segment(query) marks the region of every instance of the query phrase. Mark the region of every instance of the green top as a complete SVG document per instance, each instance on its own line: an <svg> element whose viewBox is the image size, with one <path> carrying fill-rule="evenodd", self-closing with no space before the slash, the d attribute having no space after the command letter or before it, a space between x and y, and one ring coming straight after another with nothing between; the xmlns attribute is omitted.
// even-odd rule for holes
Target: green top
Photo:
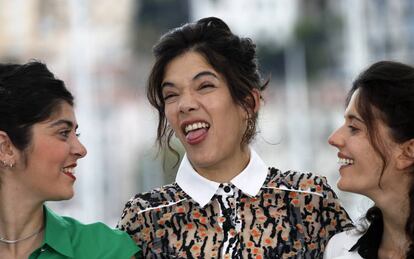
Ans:
<svg viewBox="0 0 414 259"><path fill-rule="evenodd" d="M44 240L41 246L30 255L28 259L77 258L75 259L112 258L131 258L141 250L126 233L121 231L112 229L102 223L84 224L70 217L61 217L45 206L44 205L45 221L45 233Z"/></svg>

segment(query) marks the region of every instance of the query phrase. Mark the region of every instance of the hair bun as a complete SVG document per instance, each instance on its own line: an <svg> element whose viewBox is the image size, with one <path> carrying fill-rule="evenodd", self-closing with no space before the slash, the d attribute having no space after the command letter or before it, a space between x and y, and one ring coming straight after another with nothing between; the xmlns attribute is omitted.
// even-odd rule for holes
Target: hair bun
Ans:
<svg viewBox="0 0 414 259"><path fill-rule="evenodd" d="M230 32L231 31L230 29L225 22L220 19L216 17L205 17L207 18L203 18L198 21L197 20L197 24L202 25L206 28L210 28L219 29L225 30Z"/></svg>

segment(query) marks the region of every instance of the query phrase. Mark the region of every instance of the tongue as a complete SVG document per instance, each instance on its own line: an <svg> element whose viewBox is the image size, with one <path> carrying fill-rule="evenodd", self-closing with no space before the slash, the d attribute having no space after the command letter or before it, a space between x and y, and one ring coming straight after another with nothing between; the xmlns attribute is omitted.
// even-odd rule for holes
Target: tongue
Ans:
<svg viewBox="0 0 414 259"><path fill-rule="evenodd" d="M202 129L193 130L195 131L190 131L186 136L186 140L189 141L193 141L198 138L204 134L208 133L206 128L200 128Z"/></svg>

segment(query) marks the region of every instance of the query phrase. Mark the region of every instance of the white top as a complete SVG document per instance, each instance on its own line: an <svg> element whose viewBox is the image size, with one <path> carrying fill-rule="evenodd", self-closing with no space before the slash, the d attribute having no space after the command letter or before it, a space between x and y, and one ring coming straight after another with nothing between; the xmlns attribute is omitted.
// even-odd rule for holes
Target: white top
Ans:
<svg viewBox="0 0 414 259"><path fill-rule="evenodd" d="M211 200L218 190L220 183L209 180L203 177L195 171L185 153L177 173L176 180L177 184L194 200L203 207ZM250 196L256 196L259 192L265 181L268 173L268 168L264 162L252 148L250 148L250 161L244 170L230 181L233 184L244 193Z"/></svg>
<svg viewBox="0 0 414 259"><path fill-rule="evenodd" d="M362 259L362 258L357 251L349 252L349 251L356 243L363 233L359 233L354 229L342 232L334 235L329 241L325 250L323 259Z"/></svg>

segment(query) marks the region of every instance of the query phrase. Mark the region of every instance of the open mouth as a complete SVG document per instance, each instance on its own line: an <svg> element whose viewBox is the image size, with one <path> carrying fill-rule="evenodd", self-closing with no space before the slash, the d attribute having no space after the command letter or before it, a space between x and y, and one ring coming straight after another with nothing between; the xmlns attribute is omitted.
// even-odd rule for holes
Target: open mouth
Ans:
<svg viewBox="0 0 414 259"><path fill-rule="evenodd" d="M339 158L338 160L338 164L342 166L346 166L354 164L354 160L353 159L345 158Z"/></svg>
<svg viewBox="0 0 414 259"><path fill-rule="evenodd" d="M183 126L183 130L185 135L186 141L190 144L195 144L199 143L203 140L204 140L210 127L210 124L206 122L202 121L197 121L199 122L193 122L188 124L184 124Z"/></svg>
<svg viewBox="0 0 414 259"><path fill-rule="evenodd" d="M64 167L66 168L62 168L61 171L66 175L74 180L76 180L75 174L74 167Z"/></svg>

